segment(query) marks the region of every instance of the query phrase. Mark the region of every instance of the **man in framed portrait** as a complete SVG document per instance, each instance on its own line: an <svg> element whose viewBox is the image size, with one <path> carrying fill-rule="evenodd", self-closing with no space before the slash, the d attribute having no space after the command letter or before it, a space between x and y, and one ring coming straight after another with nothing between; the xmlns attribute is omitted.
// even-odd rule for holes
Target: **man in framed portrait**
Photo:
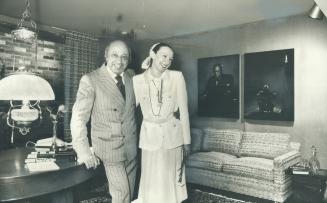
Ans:
<svg viewBox="0 0 327 203"><path fill-rule="evenodd" d="M222 65L218 63L213 65L212 69L214 74L208 79L205 90L202 96L204 109L204 113L209 116L222 115L228 114L233 111L234 103L234 86L233 88L234 81L233 76L229 74L224 74Z"/></svg>

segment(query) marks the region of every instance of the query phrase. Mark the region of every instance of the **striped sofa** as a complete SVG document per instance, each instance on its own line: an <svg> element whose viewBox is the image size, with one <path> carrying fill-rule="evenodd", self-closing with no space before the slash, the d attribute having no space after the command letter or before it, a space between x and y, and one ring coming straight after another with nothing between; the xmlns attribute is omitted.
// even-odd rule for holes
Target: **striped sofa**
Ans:
<svg viewBox="0 0 327 203"><path fill-rule="evenodd" d="M290 137L288 134L278 133L243 132L238 130L221 130L209 129L192 129L192 153L188 158L186 162L186 176L187 182L211 187L243 194L270 200L277 202L283 202L292 194L290 174L286 172L289 167L300 162L299 143L290 142Z"/></svg>

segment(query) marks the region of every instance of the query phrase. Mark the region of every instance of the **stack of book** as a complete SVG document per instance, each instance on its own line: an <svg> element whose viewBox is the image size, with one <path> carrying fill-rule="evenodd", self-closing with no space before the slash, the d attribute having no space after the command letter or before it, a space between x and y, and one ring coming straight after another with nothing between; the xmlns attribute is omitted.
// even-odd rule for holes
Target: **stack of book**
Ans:
<svg viewBox="0 0 327 203"><path fill-rule="evenodd" d="M310 174L310 169L309 167L305 167L301 165L295 165L291 167L291 170L293 174L308 175Z"/></svg>
<svg viewBox="0 0 327 203"><path fill-rule="evenodd" d="M57 161L66 160L72 161L76 161L76 154L71 143L67 143L59 139L55 139L55 147L53 144L53 139L51 136L50 138L42 139L43 140L38 140L35 146L36 154L37 154L37 158L41 159L44 158L53 158Z"/></svg>
<svg viewBox="0 0 327 203"><path fill-rule="evenodd" d="M59 170L59 166L55 163L55 159L53 158L41 158L38 156L40 152L31 152L27 157L25 160L25 168L27 169L31 172L50 171L53 170ZM49 152L48 153L49 155Z"/></svg>

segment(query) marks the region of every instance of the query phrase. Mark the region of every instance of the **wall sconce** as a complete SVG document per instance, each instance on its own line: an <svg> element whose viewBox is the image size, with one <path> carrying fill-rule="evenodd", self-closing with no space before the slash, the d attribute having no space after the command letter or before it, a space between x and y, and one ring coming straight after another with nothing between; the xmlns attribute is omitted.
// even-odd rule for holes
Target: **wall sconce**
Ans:
<svg viewBox="0 0 327 203"><path fill-rule="evenodd" d="M323 12L321 10L316 3L315 3L312 8L311 8L309 13L309 17L313 19L322 20L324 16Z"/></svg>
<svg viewBox="0 0 327 203"><path fill-rule="evenodd" d="M17 26L17 28L11 32L13 43L13 49L18 47L14 47L16 42L28 44L35 47L35 57L31 57L31 65L33 65L34 63L35 71L29 70L28 65L22 63L17 60L15 54L13 58L13 72L7 75L0 82L0 100L10 101L10 107L7 116L7 123L12 129L11 143L13 140L14 129L18 129L21 134L25 135L30 132L31 124L38 119L41 123L42 118L42 113L39 103L43 100L54 100L55 98L54 93L49 83L44 79L37 75L37 34L36 23L30 19L31 15L29 9L30 5L29 0L26 0L26 6L21 19ZM29 20L31 29L24 27L25 21Z"/></svg>

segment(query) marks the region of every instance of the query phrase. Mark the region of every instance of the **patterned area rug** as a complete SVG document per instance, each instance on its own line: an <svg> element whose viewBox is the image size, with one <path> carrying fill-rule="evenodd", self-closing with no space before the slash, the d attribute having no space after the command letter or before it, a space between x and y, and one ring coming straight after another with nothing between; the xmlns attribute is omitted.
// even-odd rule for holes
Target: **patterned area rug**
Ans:
<svg viewBox="0 0 327 203"><path fill-rule="evenodd" d="M188 194L189 196L188 200L184 201L184 203L255 203L253 202L239 200L221 195L208 192L202 191L198 189L193 189L193 188L188 190ZM92 197L92 198L80 201L80 203L111 203L110 197L104 194L103 194L96 197Z"/></svg>
<svg viewBox="0 0 327 203"><path fill-rule="evenodd" d="M80 203L111 203L111 199L109 197L103 196L98 196L100 197L96 197L85 200L80 201Z"/></svg>
<svg viewBox="0 0 327 203"><path fill-rule="evenodd" d="M187 201L184 203L253 203L247 201L239 200L232 198L228 197L218 194L211 193L199 190L200 189L190 189L189 192L189 197Z"/></svg>

